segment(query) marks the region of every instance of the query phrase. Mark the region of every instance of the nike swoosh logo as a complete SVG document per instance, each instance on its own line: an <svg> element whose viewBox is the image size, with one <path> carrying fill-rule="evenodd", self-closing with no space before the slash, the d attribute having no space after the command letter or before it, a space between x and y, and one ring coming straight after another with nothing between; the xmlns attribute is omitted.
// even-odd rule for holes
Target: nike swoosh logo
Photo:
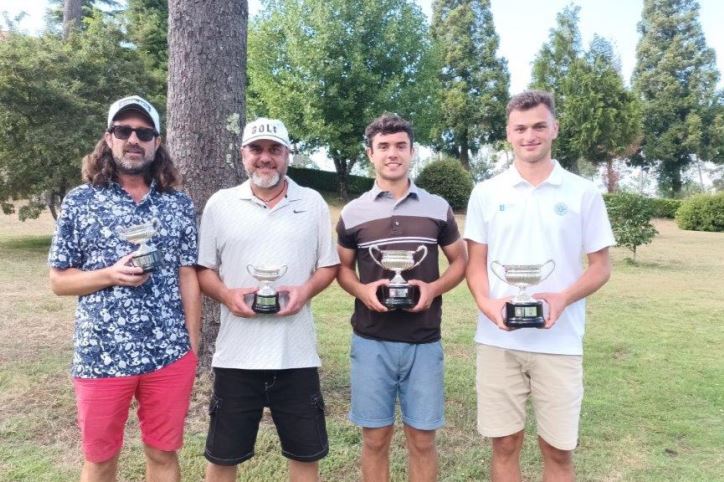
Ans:
<svg viewBox="0 0 724 482"><path fill-rule="evenodd" d="M293 210L293 213L301 213L306 212L306 210Z"/></svg>

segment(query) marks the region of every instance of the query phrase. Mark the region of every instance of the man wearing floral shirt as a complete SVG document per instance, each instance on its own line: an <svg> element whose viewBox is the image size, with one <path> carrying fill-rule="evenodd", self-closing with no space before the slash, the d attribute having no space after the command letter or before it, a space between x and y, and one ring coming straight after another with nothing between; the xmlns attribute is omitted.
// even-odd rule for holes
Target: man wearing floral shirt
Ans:
<svg viewBox="0 0 724 482"><path fill-rule="evenodd" d="M110 106L107 129L93 151L83 159L83 177L86 183L70 191L65 197L49 256L51 287L56 294L79 296L75 319L74 353L72 372L85 459L81 481L115 480L125 424L132 399L136 398L147 466L147 480L181 480L176 452L182 446L183 426L194 378L200 323L200 294L194 266L197 256L197 235L194 208L189 197L175 190L181 178L160 141L160 121L156 109L141 97L131 96L117 101ZM149 272L133 264L133 253L139 247L120 236L124 229L152 222L155 232L150 241L160 254L160 264Z"/></svg>

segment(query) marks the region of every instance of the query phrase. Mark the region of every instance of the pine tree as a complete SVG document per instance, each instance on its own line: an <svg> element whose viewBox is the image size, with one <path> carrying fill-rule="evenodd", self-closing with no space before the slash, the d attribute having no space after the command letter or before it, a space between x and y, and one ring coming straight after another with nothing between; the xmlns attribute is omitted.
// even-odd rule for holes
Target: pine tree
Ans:
<svg viewBox="0 0 724 482"><path fill-rule="evenodd" d="M716 87L719 77L713 49L706 46L705 38L699 20L699 4L694 0L645 0L642 18L638 26L641 37L637 46L637 63L633 77L635 90L643 102L643 140L640 161L648 165L658 165L659 188L662 192L673 195L679 194L683 186L682 173L697 155L709 151L710 143L717 141L710 130L715 128L715 122L706 123L704 119L716 119L717 99Z"/></svg>
<svg viewBox="0 0 724 482"><path fill-rule="evenodd" d="M441 113L436 130L438 147L459 158L465 168L470 170L470 153L474 154L482 145L503 139L506 120L505 107L507 103L510 78L505 59L497 57L499 38L495 30L489 0L435 0L433 4L433 19L431 32L443 65L440 72L441 90Z"/></svg>
<svg viewBox="0 0 724 482"><path fill-rule="evenodd" d="M581 43L581 35L578 27L580 7L576 6L566 6L557 16L557 25L550 30L548 40L541 49L533 62L531 88L545 90L555 94L557 116L560 126L559 134L553 148L553 156L566 169L577 172L577 163L580 151L573 144L575 124L567 118L567 98L564 86L566 82L571 85L569 76L577 63L581 61L583 54Z"/></svg>

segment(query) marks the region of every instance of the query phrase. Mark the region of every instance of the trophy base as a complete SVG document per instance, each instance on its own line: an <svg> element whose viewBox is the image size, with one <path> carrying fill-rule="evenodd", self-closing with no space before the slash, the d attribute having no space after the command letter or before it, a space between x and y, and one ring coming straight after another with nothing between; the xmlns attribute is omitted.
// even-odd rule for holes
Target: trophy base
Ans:
<svg viewBox="0 0 724 482"><path fill-rule="evenodd" d="M162 260L160 252L157 250L156 250L133 256L132 260L132 264L143 269L143 273L148 273L152 272L156 269L162 265Z"/></svg>
<svg viewBox="0 0 724 482"><path fill-rule="evenodd" d="M511 329L524 328L543 328L545 324L545 320L543 314L543 303L540 301L533 301L531 302L515 303L507 302L505 306L505 325Z"/></svg>
<svg viewBox="0 0 724 482"><path fill-rule="evenodd" d="M278 293L273 295L255 295L254 300L252 304L252 309L255 313L264 314L272 314L276 313L280 311L279 297Z"/></svg>
<svg viewBox="0 0 724 482"><path fill-rule="evenodd" d="M382 304L390 310L401 309L408 309L413 307L419 302L419 288L415 285L404 284L406 285L393 285L381 286L378 291L378 297Z"/></svg>

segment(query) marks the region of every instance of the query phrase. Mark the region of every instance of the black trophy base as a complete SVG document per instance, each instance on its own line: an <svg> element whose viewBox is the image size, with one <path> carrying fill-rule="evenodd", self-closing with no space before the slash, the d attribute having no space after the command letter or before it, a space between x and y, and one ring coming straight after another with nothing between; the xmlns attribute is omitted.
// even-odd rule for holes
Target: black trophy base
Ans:
<svg viewBox="0 0 724 482"><path fill-rule="evenodd" d="M163 261L160 253L157 249L143 254L134 255L132 259L132 264L143 269L143 273L149 273L154 271L161 266Z"/></svg>
<svg viewBox="0 0 724 482"><path fill-rule="evenodd" d="M545 320L543 314L543 303L540 301L533 301L531 302L515 303L507 302L505 306L505 325L511 329L524 328L543 328L545 324Z"/></svg>
<svg viewBox="0 0 724 482"><path fill-rule="evenodd" d="M382 304L390 310L403 309L408 309L413 307L419 302L419 287L415 285L403 284L405 285L392 285L380 286L378 293L378 297Z"/></svg>
<svg viewBox="0 0 724 482"><path fill-rule="evenodd" d="M252 304L252 309L255 313L264 314L272 314L276 313L280 311L279 296L277 292L276 294L272 295L255 295L254 300Z"/></svg>

